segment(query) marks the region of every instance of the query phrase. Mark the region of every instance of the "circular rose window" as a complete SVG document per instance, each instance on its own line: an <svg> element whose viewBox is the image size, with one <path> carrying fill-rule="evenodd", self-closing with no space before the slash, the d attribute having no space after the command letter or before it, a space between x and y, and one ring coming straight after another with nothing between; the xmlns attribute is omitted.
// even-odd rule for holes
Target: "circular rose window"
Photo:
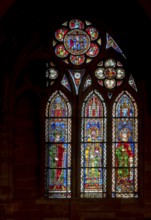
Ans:
<svg viewBox="0 0 151 220"><path fill-rule="evenodd" d="M84 63L88 63L92 61L94 57L95 57L99 54L100 50L101 42L102 42L100 37L97 28L93 27L91 23L87 21L82 21L78 19L73 19L71 20L66 22L61 25L63 26L56 30L54 34L55 38L53 40L53 45L56 56L60 58L67 64L80 65Z"/></svg>

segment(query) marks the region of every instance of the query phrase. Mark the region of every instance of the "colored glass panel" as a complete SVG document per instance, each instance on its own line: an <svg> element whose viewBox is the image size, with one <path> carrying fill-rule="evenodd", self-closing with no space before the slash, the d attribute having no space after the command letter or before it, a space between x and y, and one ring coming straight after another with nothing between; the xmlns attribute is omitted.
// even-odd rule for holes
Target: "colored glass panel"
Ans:
<svg viewBox="0 0 151 220"><path fill-rule="evenodd" d="M119 79L123 79L125 76L125 70L122 68L117 68L117 73L116 78Z"/></svg>
<svg viewBox="0 0 151 220"><path fill-rule="evenodd" d="M90 48L86 54L86 55L90 57L94 57L98 55L99 51L99 48L97 44L91 43Z"/></svg>
<svg viewBox="0 0 151 220"><path fill-rule="evenodd" d="M79 55L83 54L89 49L90 45L90 38L87 33L81 30L72 30L70 31L66 34L66 35L64 39L64 45L67 51L72 54L75 55Z"/></svg>
<svg viewBox="0 0 151 220"><path fill-rule="evenodd" d="M116 63L114 59L107 59L104 64L106 68L111 67L115 67L116 65Z"/></svg>
<svg viewBox="0 0 151 220"><path fill-rule="evenodd" d="M59 44L61 45L57 45L55 48L55 53L58 57L63 58L67 57L68 55L68 53L65 49L63 44Z"/></svg>
<svg viewBox="0 0 151 220"><path fill-rule="evenodd" d="M111 89L115 87L116 85L116 81L113 79L109 80L111 79L105 79L104 82L105 86L109 89Z"/></svg>
<svg viewBox="0 0 151 220"><path fill-rule="evenodd" d="M53 45L54 47L57 43L56 40L53 40Z"/></svg>
<svg viewBox="0 0 151 220"><path fill-rule="evenodd" d="M71 106L66 97L61 91L55 91L49 99L46 106L45 136L46 144L46 160L45 164L46 184L46 196L49 198L71 198Z"/></svg>
<svg viewBox="0 0 151 220"><path fill-rule="evenodd" d="M84 134L84 141L87 142L99 142L104 140L104 128L103 123L104 125L104 120L102 118L96 119L92 118L94 119L85 119L85 121L81 124L83 124Z"/></svg>
<svg viewBox="0 0 151 220"><path fill-rule="evenodd" d="M55 32L55 36L57 40L63 42L64 37L68 31L69 30L65 28L61 28Z"/></svg>
<svg viewBox="0 0 151 220"><path fill-rule="evenodd" d="M84 90L92 84L92 80L90 76L91 75L88 75L86 81L84 85Z"/></svg>
<svg viewBox="0 0 151 220"><path fill-rule="evenodd" d="M125 56L122 51L118 45L111 36L107 33L106 34L106 49L110 48L111 47L119 53L125 57Z"/></svg>
<svg viewBox="0 0 151 220"><path fill-rule="evenodd" d="M77 19L72 19L69 23L70 30L71 29L84 29L84 24L81 20Z"/></svg>
<svg viewBox="0 0 151 220"><path fill-rule="evenodd" d="M102 87L104 85L102 80L98 80L98 82Z"/></svg>
<svg viewBox="0 0 151 220"><path fill-rule="evenodd" d="M97 41L98 44L101 45L102 41L100 37Z"/></svg>
<svg viewBox="0 0 151 220"><path fill-rule="evenodd" d="M122 81L117 81L117 86L120 86L121 85L123 81L121 80Z"/></svg>
<svg viewBox="0 0 151 220"><path fill-rule="evenodd" d="M98 64L98 66L103 66L103 61L100 61Z"/></svg>
<svg viewBox="0 0 151 220"><path fill-rule="evenodd" d="M104 73L104 68L97 68L95 71L95 76L99 79L104 79L105 78Z"/></svg>
<svg viewBox="0 0 151 220"><path fill-rule="evenodd" d="M112 148L112 197L121 198L133 198L138 196L138 179L137 175L138 167L138 128L137 107L136 102L128 92L122 92L117 98L113 106L113 117L112 143L113 141Z"/></svg>
<svg viewBox="0 0 151 220"><path fill-rule="evenodd" d="M66 62L64 63L69 64L69 60L68 59L64 59L63 62Z"/></svg>
<svg viewBox="0 0 151 220"><path fill-rule="evenodd" d="M88 95L85 100L82 107L82 115L81 138L81 198L99 198L106 197L106 140L106 109L105 104L101 95L95 90Z"/></svg>
<svg viewBox="0 0 151 220"><path fill-rule="evenodd" d="M64 75L62 80L61 83L62 85L66 87L70 92L71 90L70 85L67 77L65 76L67 75Z"/></svg>
<svg viewBox="0 0 151 220"><path fill-rule="evenodd" d="M122 67L124 66L120 63L122 62L117 61L117 66Z"/></svg>
<svg viewBox="0 0 151 220"><path fill-rule="evenodd" d="M99 97L97 97L94 93L91 97L90 96L86 104L84 104L85 110L85 116L88 117L103 117L103 106L102 101L101 103Z"/></svg>
<svg viewBox="0 0 151 220"><path fill-rule="evenodd" d="M129 82L128 80L130 87L131 85L136 92L137 92L137 88L134 80L132 75L130 75Z"/></svg>
<svg viewBox="0 0 151 220"><path fill-rule="evenodd" d="M136 105L137 104L133 104L133 102L127 94L123 94L119 99L119 100L116 106L116 109L114 109L114 114L115 112L116 117L132 117L136 116L135 113L136 112L137 114L136 108L137 110Z"/></svg>
<svg viewBox="0 0 151 220"><path fill-rule="evenodd" d="M76 93L77 95L78 93L79 87L81 83L81 80L84 74L85 70L77 70L79 71L75 70L69 70L71 76L75 87Z"/></svg>
<svg viewBox="0 0 151 220"><path fill-rule="evenodd" d="M83 64L85 60L85 56L83 55L76 56L72 55L70 55L70 62L75 65L79 65Z"/></svg>
<svg viewBox="0 0 151 220"><path fill-rule="evenodd" d="M92 59L91 58L87 58L86 61L86 63L88 63L92 61Z"/></svg>
<svg viewBox="0 0 151 220"><path fill-rule="evenodd" d="M58 77L59 73L57 69L53 68L49 68L49 78L52 79L56 79Z"/></svg>
<svg viewBox="0 0 151 220"><path fill-rule="evenodd" d="M92 24L92 23L86 20L85 21L86 25L88 26Z"/></svg>
<svg viewBox="0 0 151 220"><path fill-rule="evenodd" d="M89 35L92 41L97 39L98 37L98 30L96 28L91 26L92 27L89 27L85 30Z"/></svg>
<svg viewBox="0 0 151 220"><path fill-rule="evenodd" d="M108 93L109 100L110 99L111 99L113 95L112 93Z"/></svg>
<svg viewBox="0 0 151 220"><path fill-rule="evenodd" d="M114 68L107 68L104 72L105 77L109 79L111 79L115 77L116 76L116 72Z"/></svg>
<svg viewBox="0 0 151 220"><path fill-rule="evenodd" d="M68 21L65 22L61 25L66 26L68 25Z"/></svg>

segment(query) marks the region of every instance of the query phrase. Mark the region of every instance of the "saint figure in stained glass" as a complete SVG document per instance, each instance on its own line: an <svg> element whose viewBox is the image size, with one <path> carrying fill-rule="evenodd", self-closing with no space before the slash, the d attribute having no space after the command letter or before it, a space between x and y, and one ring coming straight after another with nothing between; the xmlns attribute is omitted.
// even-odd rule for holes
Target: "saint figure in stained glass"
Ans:
<svg viewBox="0 0 151 220"><path fill-rule="evenodd" d="M130 143L128 143L130 135L130 130L126 128L123 128L120 132L120 139L121 139L117 144L115 151L115 157L116 161L115 162L116 167L118 167L116 171L116 178L117 184L116 182L117 191L121 191L128 192L133 191L133 180L132 175L129 168L133 166L133 158L134 156L132 147Z"/></svg>

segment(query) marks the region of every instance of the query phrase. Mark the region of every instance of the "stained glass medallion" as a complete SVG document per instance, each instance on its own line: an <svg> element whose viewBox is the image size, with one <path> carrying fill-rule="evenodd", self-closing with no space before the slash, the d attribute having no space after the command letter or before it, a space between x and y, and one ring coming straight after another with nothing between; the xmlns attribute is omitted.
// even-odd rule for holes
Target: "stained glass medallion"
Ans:
<svg viewBox="0 0 151 220"><path fill-rule="evenodd" d="M63 58L67 57L68 53L65 49L64 45L62 44L58 45L57 45L55 49L55 53L58 57Z"/></svg>
<svg viewBox="0 0 151 220"><path fill-rule="evenodd" d="M82 20L76 19L72 19L69 23L69 24L70 29L84 29L84 22L80 21Z"/></svg>
<svg viewBox="0 0 151 220"><path fill-rule="evenodd" d="M95 76L98 80L98 82L101 86L105 85L104 86L109 89L113 89L114 87L119 86L122 84L123 80L125 77L125 71L121 62L115 60L111 58L109 58L104 61L103 60L99 62L98 66L95 71Z"/></svg>
<svg viewBox="0 0 151 220"><path fill-rule="evenodd" d="M68 31L69 30L65 28L61 28L55 32L55 38L59 41L63 42L64 37Z"/></svg>
<svg viewBox="0 0 151 220"><path fill-rule="evenodd" d="M84 63L85 59L85 56L83 55L73 56L75 55L70 55L70 62L75 65L82 65L80 64Z"/></svg>
<svg viewBox="0 0 151 220"><path fill-rule="evenodd" d="M99 34L97 29L95 27L91 26L91 28L89 25L88 29L87 27L85 31L89 34L89 35L91 38L91 40L96 40L97 39Z"/></svg>
<svg viewBox="0 0 151 220"><path fill-rule="evenodd" d="M90 39L89 35L85 32L81 30L73 30L69 31L66 35L64 39L64 43L66 50L70 53L74 55L79 55L83 54L89 49L90 45Z"/></svg>
<svg viewBox="0 0 151 220"><path fill-rule="evenodd" d="M49 75L50 79L56 79L57 78L59 73L58 72L55 68L50 68L49 71Z"/></svg>
<svg viewBox="0 0 151 220"><path fill-rule="evenodd" d="M116 85L116 81L114 79L110 80L111 79L105 79L104 82L105 86L109 89L111 89L115 87Z"/></svg>
<svg viewBox="0 0 151 220"><path fill-rule="evenodd" d="M107 59L104 63L104 65L106 68L111 67L116 67L116 61L115 60L110 58L111 59Z"/></svg>
<svg viewBox="0 0 151 220"><path fill-rule="evenodd" d="M114 68L107 68L104 72L105 77L109 79L113 79L116 75L116 72Z"/></svg>
<svg viewBox="0 0 151 220"><path fill-rule="evenodd" d="M46 162L45 166L46 182L46 196L49 198L71 198L71 106L68 100L62 92L59 91L52 94L47 103L46 110L46 119L45 123L46 131L45 129L46 152Z"/></svg>
<svg viewBox="0 0 151 220"><path fill-rule="evenodd" d="M47 61L46 66L46 71L45 75L46 79L46 87L52 86L54 82L54 80L58 78L59 74L59 72L55 66L54 68L55 64L52 62L48 63Z"/></svg>
<svg viewBox="0 0 151 220"><path fill-rule="evenodd" d="M95 76L99 79L104 79L105 78L104 73L104 68L97 68L95 71Z"/></svg>
<svg viewBox="0 0 151 220"><path fill-rule="evenodd" d="M125 76L125 70L122 68L117 68L117 73L116 78L119 79L123 79Z"/></svg>
<svg viewBox="0 0 151 220"><path fill-rule="evenodd" d="M91 43L90 47L87 53L86 54L87 56L92 57L96 57L97 56L99 52L99 48L98 45L97 45L93 43Z"/></svg>
<svg viewBox="0 0 151 220"><path fill-rule="evenodd" d="M66 64L80 65L84 63L88 63L89 61L89 57L92 58L97 56L99 52L99 47L101 44L101 38L100 38L98 30L93 25L89 26L88 22L79 20L80 19L73 19L68 23L70 24L66 23L66 27L61 27L57 30L55 32L55 40L53 40L53 45L55 48L55 53L58 57L62 58L66 58Z"/></svg>
<svg viewBox="0 0 151 220"><path fill-rule="evenodd" d="M114 104L113 109L113 113L112 148L112 197L121 198L134 198L138 196L138 173L137 175L138 169L138 111L136 103L132 96L127 92L122 92L117 98Z"/></svg>

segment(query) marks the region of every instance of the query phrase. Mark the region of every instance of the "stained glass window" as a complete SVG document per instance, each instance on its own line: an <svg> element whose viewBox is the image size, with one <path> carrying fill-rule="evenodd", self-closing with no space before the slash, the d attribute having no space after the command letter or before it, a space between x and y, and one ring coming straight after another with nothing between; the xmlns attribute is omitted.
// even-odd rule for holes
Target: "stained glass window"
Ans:
<svg viewBox="0 0 151 220"><path fill-rule="evenodd" d="M45 156L46 194L48 198L69 198L78 196L81 198L138 198L138 148L139 144L138 137L138 104L136 100L138 97L138 88L136 83L129 68L126 64L126 58L123 52L117 43L106 30L86 20L75 18L64 22L54 30L54 35L51 39L51 49L50 53L51 59L46 66L45 76L47 91L50 89L51 95L46 105ZM71 165L71 160L73 158Z"/></svg>
<svg viewBox="0 0 151 220"><path fill-rule="evenodd" d="M107 123L106 116L106 107L103 99L101 95L95 90L90 93L86 98L83 104L82 111L82 118L81 135L82 133L81 140L81 197L88 198L99 198L106 197L106 121Z"/></svg>
<svg viewBox="0 0 151 220"><path fill-rule="evenodd" d="M46 130L45 134L46 146L45 150L46 152L45 173L46 177L46 193L49 198L71 198L71 106L66 96L60 91L56 91L56 92L52 94L47 103L46 110L46 120L45 122Z"/></svg>
<svg viewBox="0 0 151 220"><path fill-rule="evenodd" d="M114 104L113 109L113 119L112 124L113 122L112 141L112 197L123 198L129 198L138 196L138 112L137 105L133 97L126 91L120 94L117 98Z"/></svg>

